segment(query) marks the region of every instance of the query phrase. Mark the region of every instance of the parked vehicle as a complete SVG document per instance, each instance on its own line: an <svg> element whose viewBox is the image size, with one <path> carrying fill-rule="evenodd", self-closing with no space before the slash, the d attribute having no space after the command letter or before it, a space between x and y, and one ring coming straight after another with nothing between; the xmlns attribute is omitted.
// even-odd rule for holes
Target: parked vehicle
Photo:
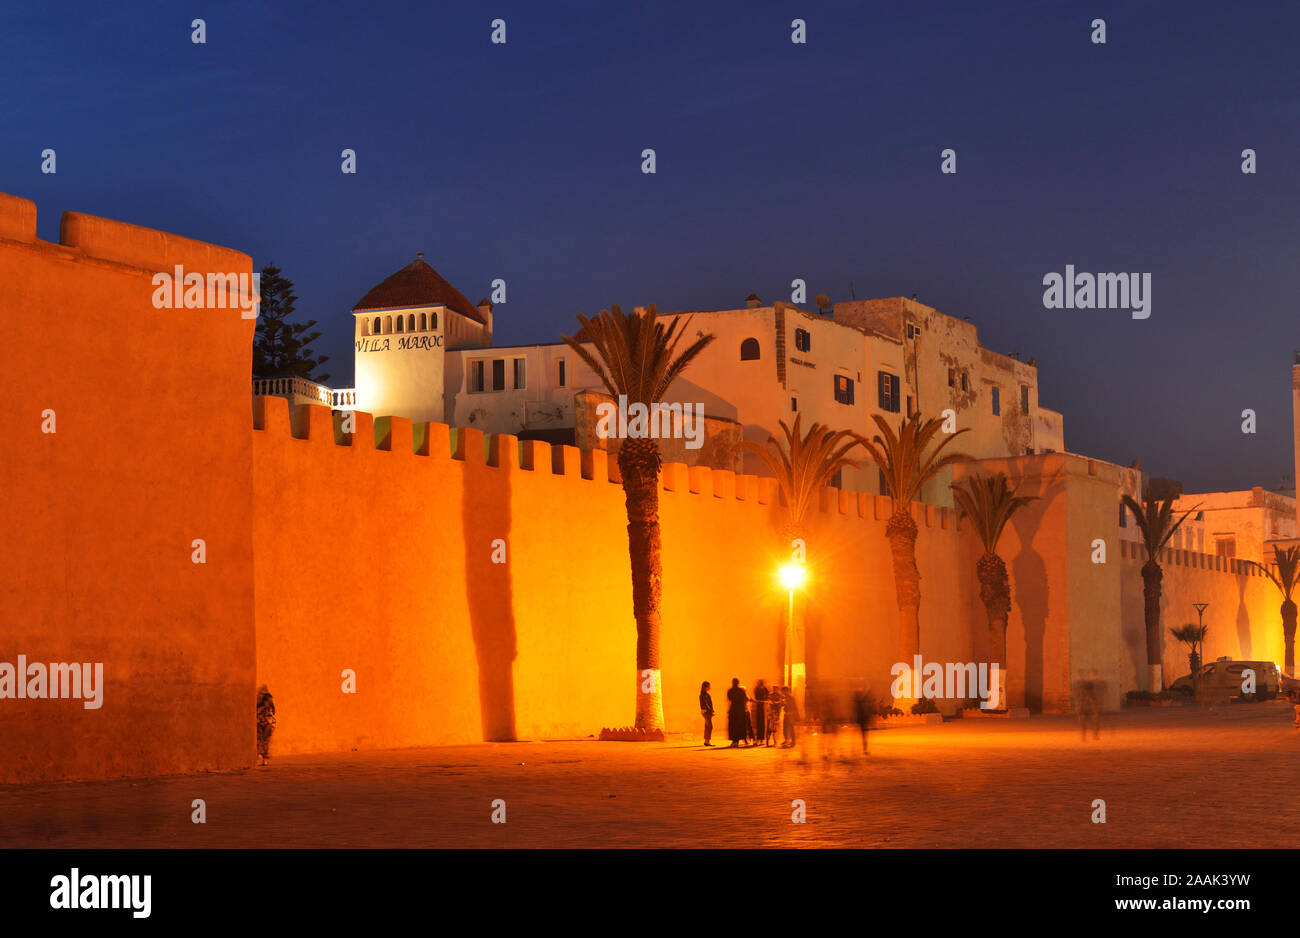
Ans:
<svg viewBox="0 0 1300 938"><path fill-rule="evenodd" d="M1276 664L1269 661L1235 661L1229 657L1221 657L1215 661L1204 665L1199 674L1199 689L1202 695L1213 697L1241 697L1254 700L1265 700L1277 697L1282 687L1282 675ZM1170 689L1192 694L1193 690L1192 674L1188 674L1177 679L1170 685ZM1244 695L1242 689L1247 669L1254 671L1255 691L1253 695ZM1298 687L1296 692L1300 693L1300 682L1286 678Z"/></svg>

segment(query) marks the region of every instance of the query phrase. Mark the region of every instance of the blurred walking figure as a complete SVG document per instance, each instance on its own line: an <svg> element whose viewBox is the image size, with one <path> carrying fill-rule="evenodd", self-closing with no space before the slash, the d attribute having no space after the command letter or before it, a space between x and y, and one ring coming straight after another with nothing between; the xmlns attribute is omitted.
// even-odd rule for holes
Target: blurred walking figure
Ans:
<svg viewBox="0 0 1300 938"><path fill-rule="evenodd" d="M874 700L867 688L861 688L854 695L856 721L860 729L862 752L864 756L868 754L868 739L869 725L874 706Z"/></svg>
<svg viewBox="0 0 1300 938"><path fill-rule="evenodd" d="M257 701L257 745L260 765L266 765L269 761L269 745L276 723L275 706L267 685L259 686Z"/></svg>
<svg viewBox="0 0 1300 938"><path fill-rule="evenodd" d="M823 691L818 697L818 714L820 725L820 752L822 760L829 767L829 763L838 757L838 734L840 723L840 716L838 712L838 702L834 695L828 691Z"/></svg>
<svg viewBox="0 0 1300 938"><path fill-rule="evenodd" d="M777 734L781 725L781 717L783 702L782 689L778 686L772 688L767 707L765 745L771 745L775 743Z"/></svg>
<svg viewBox="0 0 1300 938"><path fill-rule="evenodd" d="M756 686L754 694L754 718L753 723L755 743L764 743L767 735L766 726L767 709L770 692L766 685L764 680L760 678L756 682Z"/></svg>
<svg viewBox="0 0 1300 938"><path fill-rule="evenodd" d="M1100 738L1100 729L1101 686L1095 670L1090 670L1085 673L1080 671L1081 678L1076 684L1076 697L1080 726L1081 741L1086 740L1088 728L1092 728L1094 740Z"/></svg>
<svg viewBox="0 0 1300 938"><path fill-rule="evenodd" d="M713 724L714 706L709 692L711 685L709 681L704 681L701 686L699 698L700 709L704 720L704 746L712 747L711 739Z"/></svg>
<svg viewBox="0 0 1300 938"><path fill-rule="evenodd" d="M796 725L800 717L796 699L789 686L782 686L782 713L783 746L790 748L794 747L796 743Z"/></svg>
<svg viewBox="0 0 1300 938"><path fill-rule="evenodd" d="M747 739L748 735L747 693L740 683L738 678L733 678L731 688L727 691L728 707L728 735L731 740L730 748L737 748L742 739Z"/></svg>

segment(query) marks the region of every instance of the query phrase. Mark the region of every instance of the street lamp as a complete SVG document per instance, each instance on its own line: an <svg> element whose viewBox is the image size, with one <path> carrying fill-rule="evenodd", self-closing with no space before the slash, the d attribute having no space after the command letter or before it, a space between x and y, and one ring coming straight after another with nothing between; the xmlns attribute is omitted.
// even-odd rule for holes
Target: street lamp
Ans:
<svg viewBox="0 0 1300 938"><path fill-rule="evenodd" d="M787 591L789 600L785 646L785 668L786 676L785 685L794 690L794 681L792 673L793 628L794 595L796 590L802 588L807 580L807 570L804 565L792 563L781 567L779 571L780 581Z"/></svg>

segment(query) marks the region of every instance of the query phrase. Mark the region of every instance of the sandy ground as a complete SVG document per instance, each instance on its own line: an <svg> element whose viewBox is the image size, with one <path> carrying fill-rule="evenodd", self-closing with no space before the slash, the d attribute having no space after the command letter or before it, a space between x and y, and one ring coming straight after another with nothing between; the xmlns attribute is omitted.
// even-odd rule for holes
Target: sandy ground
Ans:
<svg viewBox="0 0 1300 938"><path fill-rule="evenodd" d="M502 744L279 757L266 769L143 780L0 786L0 847L820 847L1221 847L1291 847L1300 842L1300 808L1291 789L1300 772L1300 742L1288 703L1228 705L1213 711L1151 710L1105 715L1100 739L1081 741L1077 723L1066 717L965 721L873 733L864 760L856 731L841 733L835 742L842 759L821 760L824 739L811 737L806 751L703 749L697 741L656 744L585 741ZM206 801L206 824L192 823L193 799ZM1106 824L1092 823L1094 798L1106 801ZM505 800L506 824L491 822L495 799ZM806 803L806 823L791 822L796 798Z"/></svg>

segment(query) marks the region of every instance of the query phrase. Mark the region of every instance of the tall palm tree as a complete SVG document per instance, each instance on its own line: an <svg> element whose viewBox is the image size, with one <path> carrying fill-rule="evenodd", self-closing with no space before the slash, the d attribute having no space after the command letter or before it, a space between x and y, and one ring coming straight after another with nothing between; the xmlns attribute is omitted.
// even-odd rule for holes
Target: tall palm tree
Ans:
<svg viewBox="0 0 1300 938"><path fill-rule="evenodd" d="M920 576L915 557L915 546L918 530L911 513L911 504L919 495L924 485L949 465L971 458L964 454L942 452L965 429L952 433L936 445L930 446L943 425L936 417L924 421L919 412L904 419L897 433L882 416L872 415L880 431L871 441L859 438L883 473L894 508L885 530L890 545L900 619L900 660L911 668L914 656L919 650L919 628Z"/></svg>
<svg viewBox="0 0 1300 938"><path fill-rule="evenodd" d="M1005 685L1007 664L1006 633L1011 601L1006 565L997 552L997 546L1004 528L1014 513L1033 500L1034 496L1017 496L1005 473L1000 472L993 475L973 476L964 483L951 486L960 514L971 520L984 548L984 553L977 563L977 574L980 584L980 596L986 610L989 631L991 663L996 663L999 669L997 690L1000 709L1006 709Z"/></svg>
<svg viewBox="0 0 1300 938"><path fill-rule="evenodd" d="M1178 529L1199 506L1193 507L1175 521L1173 505L1179 493L1175 490L1162 500L1154 499L1152 489L1147 487L1142 505L1127 494L1123 495L1123 503L1134 517L1142 536L1148 558L1141 569L1144 586L1144 610L1149 678L1149 690L1153 693L1163 690L1162 659L1162 637L1160 619L1160 606L1163 572L1157 558L1158 552L1166 546Z"/></svg>
<svg viewBox="0 0 1300 938"><path fill-rule="evenodd" d="M786 517L780 533L783 547L788 549L796 539L807 541L805 521L808 511L818 498L820 492L841 469L858 466L857 462L848 458L848 454L859 445L859 437L848 430L834 431L821 423L813 423L805 434L801 432L801 415L797 415L792 427L780 420L779 424L784 437L783 444L771 436L764 447L750 441L741 441L740 448L755 454L776 479L786 506ZM801 656L794 651L793 596L792 590L786 634L787 683L794 687L794 668Z"/></svg>
<svg viewBox="0 0 1300 938"><path fill-rule="evenodd" d="M1189 663L1194 696L1198 696L1199 680L1199 675L1202 659L1202 651L1204 638L1208 630L1208 626L1188 623L1178 627L1169 629L1170 634L1178 641L1187 645L1189 649Z"/></svg>
<svg viewBox="0 0 1300 938"><path fill-rule="evenodd" d="M635 728L645 730L664 730L659 658L662 574L658 484L661 461L657 440L648 436L622 440L617 457L625 497L633 598L633 614L637 631L637 688ZM577 315L581 328L575 337L561 337L600 378L612 397L626 399L629 412L637 403L647 408L659 402L672 383L715 337L704 333L679 353L678 347L689 327L690 319L677 318L667 324L659 320L655 304L626 316L616 304L593 319Z"/></svg>
<svg viewBox="0 0 1300 938"><path fill-rule="evenodd" d="M1283 550L1274 545L1275 562L1277 569L1276 575L1268 566L1260 565L1263 571L1282 593L1284 598L1281 608L1285 653L1284 666L1285 674L1294 675L1295 639L1297 624L1297 603L1292 599L1293 593L1300 582L1300 547L1293 546Z"/></svg>
<svg viewBox="0 0 1300 938"><path fill-rule="evenodd" d="M848 454L860 444L860 437L848 430L834 431L826 425L814 422L805 434L801 433L802 414L796 416L792 427L780 420L779 425L784 436L783 442L771 436L764 447L750 441L741 441L739 447L757 456L776 479L786 506L786 521L781 534L785 542L804 537L806 514L819 497L820 491L844 468L857 466L858 462L848 458Z"/></svg>

